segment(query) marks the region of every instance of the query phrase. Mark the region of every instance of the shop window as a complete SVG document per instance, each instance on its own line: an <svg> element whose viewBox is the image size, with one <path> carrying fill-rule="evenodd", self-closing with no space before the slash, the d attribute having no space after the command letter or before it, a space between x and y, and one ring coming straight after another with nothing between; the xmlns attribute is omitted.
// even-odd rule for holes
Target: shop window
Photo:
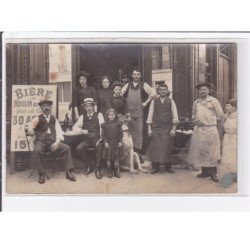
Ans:
<svg viewBox="0 0 250 250"><path fill-rule="evenodd" d="M58 101L61 102L71 102L72 98L72 93L71 82L59 82L58 84L57 82L58 90Z"/></svg>
<svg viewBox="0 0 250 250"><path fill-rule="evenodd" d="M228 58L226 59L231 59L231 51L230 44L220 44L219 49L219 54L222 56Z"/></svg>
<svg viewBox="0 0 250 250"><path fill-rule="evenodd" d="M158 47L154 47L152 51L152 68L153 70L160 69L169 69L170 67L170 61L169 46L156 46Z"/></svg>
<svg viewBox="0 0 250 250"><path fill-rule="evenodd" d="M157 86L161 84L165 84L165 81L156 81L155 84Z"/></svg>

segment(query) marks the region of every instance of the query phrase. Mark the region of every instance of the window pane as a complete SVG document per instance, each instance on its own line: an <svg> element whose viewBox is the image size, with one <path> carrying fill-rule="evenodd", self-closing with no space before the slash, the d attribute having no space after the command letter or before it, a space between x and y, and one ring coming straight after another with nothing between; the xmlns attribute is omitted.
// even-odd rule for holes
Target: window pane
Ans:
<svg viewBox="0 0 250 250"><path fill-rule="evenodd" d="M57 82L58 90L58 101L61 102L71 102L72 98L72 93L71 82L59 82L58 84Z"/></svg>
<svg viewBox="0 0 250 250"><path fill-rule="evenodd" d="M64 97L64 102L71 102L72 96L71 91L72 91L71 87L71 83L69 82L65 82L64 85L64 94L63 99Z"/></svg>
<svg viewBox="0 0 250 250"><path fill-rule="evenodd" d="M62 87L63 87L61 83L59 83L57 84L58 88L58 102L62 102L63 101L62 98L62 90L63 92Z"/></svg>
<svg viewBox="0 0 250 250"><path fill-rule="evenodd" d="M170 61L169 46L167 45L163 45L165 46L154 47L152 50L152 68L153 70L160 69L169 69L170 67Z"/></svg>

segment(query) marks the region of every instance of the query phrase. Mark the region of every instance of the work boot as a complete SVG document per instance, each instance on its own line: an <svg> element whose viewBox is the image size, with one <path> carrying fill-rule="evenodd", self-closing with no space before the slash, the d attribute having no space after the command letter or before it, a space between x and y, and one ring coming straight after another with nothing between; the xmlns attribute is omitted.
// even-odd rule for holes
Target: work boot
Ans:
<svg viewBox="0 0 250 250"><path fill-rule="evenodd" d="M209 176L205 168L203 167L201 167L201 170L202 172L196 176L199 178L204 178L209 177Z"/></svg>
<svg viewBox="0 0 250 250"><path fill-rule="evenodd" d="M209 177L203 173L201 173L197 175L197 178L204 178Z"/></svg>
<svg viewBox="0 0 250 250"><path fill-rule="evenodd" d="M121 178L120 171L120 170L119 166L115 166L115 170L114 173L115 177L120 178Z"/></svg>
<svg viewBox="0 0 250 250"><path fill-rule="evenodd" d="M111 166L109 166L107 167L108 173L108 178L112 178L113 176L113 175L112 171Z"/></svg>
<svg viewBox="0 0 250 250"><path fill-rule="evenodd" d="M84 171L84 175L87 175L91 173L92 172L92 168L91 164L88 164L88 165L85 172Z"/></svg>
<svg viewBox="0 0 250 250"><path fill-rule="evenodd" d="M152 162L152 169L150 170L150 174L154 174L159 171L159 164L155 162Z"/></svg>
<svg viewBox="0 0 250 250"><path fill-rule="evenodd" d="M45 177L44 173L39 173L38 182L38 183L43 184L45 183Z"/></svg>
<svg viewBox="0 0 250 250"><path fill-rule="evenodd" d="M67 179L71 181L76 181L76 177L72 174L70 170L69 170L67 171L66 172L66 179Z"/></svg>
<svg viewBox="0 0 250 250"><path fill-rule="evenodd" d="M172 167L171 163L168 162L164 164L165 171L169 172L170 173L175 173L175 169Z"/></svg>
<svg viewBox="0 0 250 250"><path fill-rule="evenodd" d="M95 175L97 179L102 179L102 175L100 171L100 167L98 166L96 166Z"/></svg>
<svg viewBox="0 0 250 250"><path fill-rule="evenodd" d="M142 155L138 154L139 156L140 163L143 164L144 163L144 159L143 161Z"/></svg>
<svg viewBox="0 0 250 250"><path fill-rule="evenodd" d="M210 178L211 176L212 181L217 182L218 182L217 171L217 167L216 166L214 167L209 168L210 174Z"/></svg>

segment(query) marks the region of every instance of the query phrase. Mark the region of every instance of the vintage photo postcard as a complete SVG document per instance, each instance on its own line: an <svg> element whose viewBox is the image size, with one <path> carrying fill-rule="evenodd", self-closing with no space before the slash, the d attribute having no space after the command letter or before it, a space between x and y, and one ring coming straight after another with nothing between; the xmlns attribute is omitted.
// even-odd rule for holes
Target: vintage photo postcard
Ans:
<svg viewBox="0 0 250 250"><path fill-rule="evenodd" d="M234 194L238 193L237 142L237 43L228 41L212 42L208 39L192 42L183 40L141 39L77 39L23 39L7 38L4 43L5 71L5 79L3 83L6 93L6 153L6 190L6 194L72 194L76 195L117 194L121 195L140 194Z"/></svg>

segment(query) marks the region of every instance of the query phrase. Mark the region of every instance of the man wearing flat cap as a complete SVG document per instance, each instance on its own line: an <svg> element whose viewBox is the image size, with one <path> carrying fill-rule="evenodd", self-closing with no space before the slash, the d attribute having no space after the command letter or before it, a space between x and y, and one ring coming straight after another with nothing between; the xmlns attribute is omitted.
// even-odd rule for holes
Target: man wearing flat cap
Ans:
<svg viewBox="0 0 250 250"><path fill-rule="evenodd" d="M210 90L212 86L210 83L205 82L199 83L196 87L199 92L199 98L194 101L192 113L192 117L195 123L194 132L192 136L191 142L188 155L187 161L197 167L201 167L201 173L196 176L199 178L203 178L210 177L213 182L218 182L217 171L217 165L220 158L220 145L219 134L217 128L217 124L223 116L223 111L219 102L217 99L209 95Z"/></svg>
<svg viewBox="0 0 250 250"><path fill-rule="evenodd" d="M102 114L94 111L94 98L85 98L83 104L85 112L80 116L78 120L73 127L73 131L77 132L80 134L84 135L83 140L77 147L76 150L79 157L81 159L85 162L88 158L86 150L89 148L96 148L95 175L97 179L101 179L102 177L100 170L101 156L102 145L100 142L101 138L102 126L104 123L104 119ZM84 174L87 175L92 172L92 166L88 163L86 170Z"/></svg>
<svg viewBox="0 0 250 250"><path fill-rule="evenodd" d="M51 157L55 156L62 157L62 161L65 166L66 178L71 181L76 181L75 175L74 177L72 173L74 169L71 153L70 147L62 142L64 139L62 130L58 120L52 115L51 116L52 101L47 99L39 101L39 105L42 111L42 114L32 119L30 123L25 126L25 130L27 134L31 135L35 135L34 146L34 161L39 174L38 181L41 184L45 183L44 168L41 160L44 153L51 153Z"/></svg>

